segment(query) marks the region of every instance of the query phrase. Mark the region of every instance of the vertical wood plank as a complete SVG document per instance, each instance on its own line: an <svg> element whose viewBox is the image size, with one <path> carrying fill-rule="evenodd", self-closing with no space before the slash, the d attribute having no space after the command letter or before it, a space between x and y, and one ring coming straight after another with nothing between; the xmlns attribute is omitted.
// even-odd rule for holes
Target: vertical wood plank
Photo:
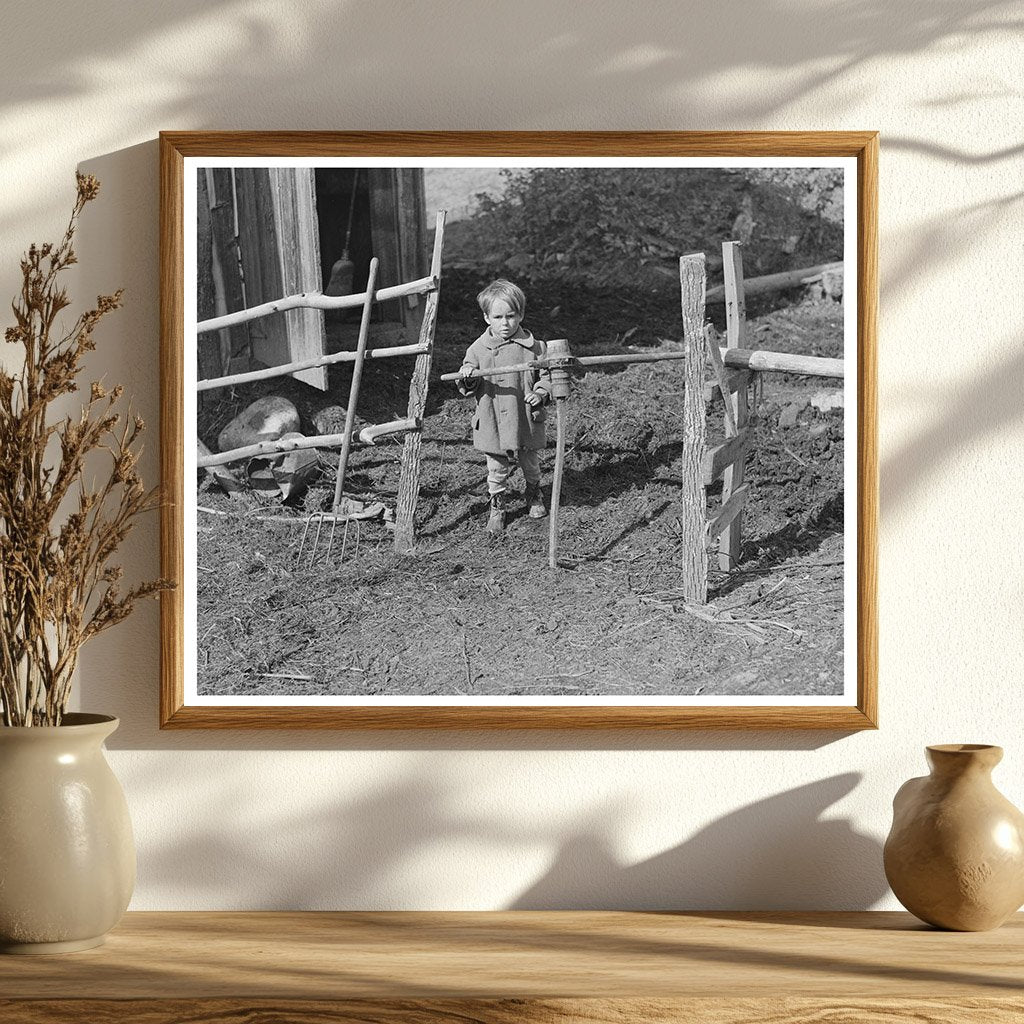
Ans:
<svg viewBox="0 0 1024 1024"><path fill-rule="evenodd" d="M699 604L707 603L707 560L705 544L706 500L703 483L702 464L706 443L705 407L703 397L704 355L704 328L706 281L706 259L703 252L680 257L681 306L684 344L687 357L684 364L683 430L681 513L680 517L682 552L682 587L686 601Z"/></svg>
<svg viewBox="0 0 1024 1024"><path fill-rule="evenodd" d="M746 325L742 259L742 242L731 241L723 243L723 263L727 324L726 348L745 347ZM739 511L718 540L718 563L721 570L728 571L738 565L741 553L743 512ZM733 396L723 395L724 402L731 403L732 417L727 416L726 435L733 436L746 428L749 418L748 392L746 387L740 387ZM723 507L743 484L745 475L745 460L741 457L726 469L723 475L722 501Z"/></svg>
<svg viewBox="0 0 1024 1024"><path fill-rule="evenodd" d="M239 225L239 246L245 285L246 303L250 307L283 297L279 260L277 255L273 208L268 168L239 167L235 170ZM288 361L288 349L285 319L281 313L250 321L248 326L253 357L268 366L279 365Z"/></svg>
<svg viewBox="0 0 1024 1024"><path fill-rule="evenodd" d="M321 291L321 266L313 168L270 168L269 181L282 289L282 296ZM287 342L287 356L284 362L293 362L321 357L327 352L324 313L319 309L299 308L284 313ZM296 378L322 390L327 388L327 367L317 367L294 373Z"/></svg>
<svg viewBox="0 0 1024 1024"><path fill-rule="evenodd" d="M235 312L246 308L244 285L242 280L234 213L234 193L233 174L231 168L211 168L207 173L212 176L211 213L214 247L220 261L220 269L223 286L224 312ZM248 325L240 324L227 329L229 338L227 365L233 357L248 351L249 339Z"/></svg>
<svg viewBox="0 0 1024 1024"><path fill-rule="evenodd" d="M196 310L198 319L203 320L218 314L213 232L210 207L211 203L208 174L203 168L197 171L196 217ZM216 377L225 372L220 350L219 334L213 333L204 333L197 336L197 352L198 374L201 379ZM200 393L199 402L202 407L207 396Z"/></svg>
<svg viewBox="0 0 1024 1024"><path fill-rule="evenodd" d="M400 281L416 280L428 275L428 241L425 228L426 218L426 206L423 168L398 168L397 173L397 211ZM402 300L407 325L413 330L421 325L425 302L420 295L411 295Z"/></svg>
<svg viewBox="0 0 1024 1024"><path fill-rule="evenodd" d="M370 198L372 251L379 261L378 289L399 284L403 280L399 245L398 176L397 168L368 168L367 173ZM400 299L381 304L381 313L385 321L406 323L405 304Z"/></svg>
<svg viewBox="0 0 1024 1024"><path fill-rule="evenodd" d="M745 298L742 259L742 243L734 241L723 242L723 267L727 324L727 348L745 347L747 329L745 309Z"/></svg>
<svg viewBox="0 0 1024 1024"><path fill-rule="evenodd" d="M211 268L214 290L214 308L213 315L222 315L228 312L226 301L226 289L220 251L213 229L213 209L218 203L212 168L205 168L203 172L207 190L208 214L210 221L210 234ZM228 374L233 353L230 332L227 328L217 331L219 359L218 375Z"/></svg>
<svg viewBox="0 0 1024 1024"><path fill-rule="evenodd" d="M430 273L438 280L438 286L428 295L419 337L420 343L428 346L427 351L417 357L410 386L407 417L422 420L425 413L439 298L441 267L444 237L445 211L438 211ZM396 523L394 550L399 553L411 553L414 547L415 533L415 513L420 483L420 471L422 432L418 430L406 432L396 511Z"/></svg>

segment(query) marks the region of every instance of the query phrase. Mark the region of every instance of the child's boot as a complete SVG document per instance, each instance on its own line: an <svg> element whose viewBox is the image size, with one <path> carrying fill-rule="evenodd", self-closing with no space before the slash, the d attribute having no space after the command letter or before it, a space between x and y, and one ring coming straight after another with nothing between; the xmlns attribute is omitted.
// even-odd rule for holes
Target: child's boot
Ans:
<svg viewBox="0 0 1024 1024"><path fill-rule="evenodd" d="M525 499L528 506L528 517L536 519L545 518L548 514L541 491L540 482L533 483L527 482L525 490Z"/></svg>
<svg viewBox="0 0 1024 1024"><path fill-rule="evenodd" d="M486 528L490 534L500 534L504 532L506 515L506 493L502 491L490 495L490 513Z"/></svg>

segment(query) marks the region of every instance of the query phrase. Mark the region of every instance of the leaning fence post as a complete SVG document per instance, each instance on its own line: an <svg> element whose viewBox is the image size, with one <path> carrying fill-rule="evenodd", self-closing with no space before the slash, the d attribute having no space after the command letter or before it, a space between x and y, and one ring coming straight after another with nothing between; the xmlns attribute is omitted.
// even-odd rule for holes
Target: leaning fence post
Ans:
<svg viewBox="0 0 1024 1024"><path fill-rule="evenodd" d="M683 425L681 514L679 518L681 533L681 588L687 603L704 604L707 598L707 559L705 542L706 504L702 467L706 438L705 407L703 393L705 359L704 325L706 285L706 261L704 252L681 256L680 261L680 277L684 348L687 354L684 365Z"/></svg>
<svg viewBox="0 0 1024 1024"><path fill-rule="evenodd" d="M742 262L742 242L729 241L722 244L724 281L727 321L727 349L746 348L746 326L745 295ZM718 548L719 567L725 571L733 570L740 561L742 542L742 504L733 519L719 537ZM723 401L731 407L732 416L725 417L733 422L735 436L750 429L747 387L743 384L733 396L723 392ZM723 506L743 487L745 474L744 455L742 454L724 471L722 497Z"/></svg>
<svg viewBox="0 0 1024 1024"><path fill-rule="evenodd" d="M435 238L430 273L437 283L428 296L420 331L419 342L427 348L417 357L410 385L408 411L408 418L421 423L425 415L438 307L445 222L445 210L437 213ZM416 506L419 494L422 435L420 430L413 430L406 433L403 451L396 509L396 522L394 549L397 553L411 553L414 546Z"/></svg>

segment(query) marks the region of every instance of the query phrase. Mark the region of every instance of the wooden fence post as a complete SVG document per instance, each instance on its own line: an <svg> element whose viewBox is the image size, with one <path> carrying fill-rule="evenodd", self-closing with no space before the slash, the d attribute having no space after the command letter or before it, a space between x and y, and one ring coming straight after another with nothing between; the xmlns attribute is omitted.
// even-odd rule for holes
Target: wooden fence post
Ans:
<svg viewBox="0 0 1024 1024"><path fill-rule="evenodd" d="M718 561L720 569L728 572L739 563L742 543L742 510L746 494L743 490L745 449L723 472L722 508L736 511L719 537L718 546ZM730 241L722 244L727 328L726 349L745 348L746 329L745 302L742 262L742 242ZM726 437L744 435L748 429L749 411L747 386L740 386L731 397L727 392L722 394L726 407ZM735 495L737 499L730 507L729 501Z"/></svg>
<svg viewBox="0 0 1024 1024"><path fill-rule="evenodd" d="M421 423L425 415L439 297L445 221L445 211L441 210L437 215L434 245L430 272L437 284L427 297L419 338L420 344L427 346L425 351L417 357L410 385L409 400L407 417ZM403 554L412 553L415 537L415 513L420 485L420 471L422 432L418 429L406 433L397 499L394 550Z"/></svg>
<svg viewBox="0 0 1024 1024"><path fill-rule="evenodd" d="M706 259L704 253L681 256L679 265L684 346L687 356L684 363L683 427L681 514L679 518L681 530L682 591L685 601L696 604L707 603L706 503L702 466L706 444L706 414L704 398Z"/></svg>

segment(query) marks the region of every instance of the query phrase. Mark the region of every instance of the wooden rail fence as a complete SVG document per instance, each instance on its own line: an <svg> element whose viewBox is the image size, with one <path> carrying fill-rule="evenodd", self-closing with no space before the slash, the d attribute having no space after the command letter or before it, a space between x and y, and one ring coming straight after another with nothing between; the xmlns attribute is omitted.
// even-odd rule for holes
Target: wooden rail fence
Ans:
<svg viewBox="0 0 1024 1024"><path fill-rule="evenodd" d="M406 436L399 483L394 546L400 552L411 551L414 541L414 520L419 491L421 427L426 401L436 328L446 213L438 211L430 273L427 277L395 286L352 295L330 296L312 292L301 293L197 323L197 334L212 332L291 309L308 308L331 310L353 308L412 295L426 295L426 304L417 344L366 350L365 358L379 359L415 355L416 359L411 379L407 417L389 423L370 426L365 432L369 440L390 433L404 432ZM198 468L208 468L255 456L308 448L343 447L349 434L340 433L312 436L286 441L270 441L198 457ZM357 352L341 352L252 371L196 381L195 389L200 392L289 375L303 370L357 360Z"/></svg>
<svg viewBox="0 0 1024 1024"><path fill-rule="evenodd" d="M714 329L705 320L707 293L703 254L680 257L681 300L684 336L688 350L703 350L703 355L688 372L683 414L685 432L692 435L688 445L684 438L682 495L683 589L688 601L700 604L707 602L707 551L716 546L719 569L734 570L741 558L743 513L750 491L745 475L747 457L753 449L762 373L783 372L842 379L845 375L843 360L746 349L745 297L741 242L723 242L724 284L718 297L726 306L726 346L720 348ZM705 448L706 429L704 404L712 399L715 389L722 393L725 441L711 448ZM717 509L708 513L706 489L722 478L721 502ZM697 463L689 449L699 444L703 451ZM703 384L703 367L711 366L712 380ZM694 397L699 386L701 398L699 418Z"/></svg>
<svg viewBox="0 0 1024 1024"><path fill-rule="evenodd" d="M757 399L761 373L782 372L843 379L844 360L747 349L742 243L733 241L723 243L724 284L721 292L726 308L726 345L721 348L707 318L706 258L702 252L679 258L685 366L684 374L682 480L682 588L689 602L707 603L707 550L716 546L719 567L728 572L739 563L742 545L742 515L750 492L744 469L755 440ZM378 291L342 296L303 293L198 323L197 333L205 333L295 308L344 309L415 294L426 294L426 306L417 344L368 350L365 358L377 359L416 355L416 362L411 376L407 416L392 423L373 425L364 432L375 437L404 431L405 437L396 511L395 550L410 553L414 544L414 520L420 485L421 426L426 406L436 327L446 212L438 212L430 276ZM346 434L326 434L285 441L268 441L198 458L198 467L208 468L250 457L304 448L344 446ZM344 352L196 382L198 392L287 375L303 370L357 359L357 352ZM722 393L725 430L723 443L706 447L706 406L716 389ZM712 513L707 510L707 489L722 478L722 502ZM704 370L710 364L713 379L705 381ZM593 361L612 361L615 357L594 357ZM632 354L621 361L638 361ZM751 387L755 394L752 414Z"/></svg>

